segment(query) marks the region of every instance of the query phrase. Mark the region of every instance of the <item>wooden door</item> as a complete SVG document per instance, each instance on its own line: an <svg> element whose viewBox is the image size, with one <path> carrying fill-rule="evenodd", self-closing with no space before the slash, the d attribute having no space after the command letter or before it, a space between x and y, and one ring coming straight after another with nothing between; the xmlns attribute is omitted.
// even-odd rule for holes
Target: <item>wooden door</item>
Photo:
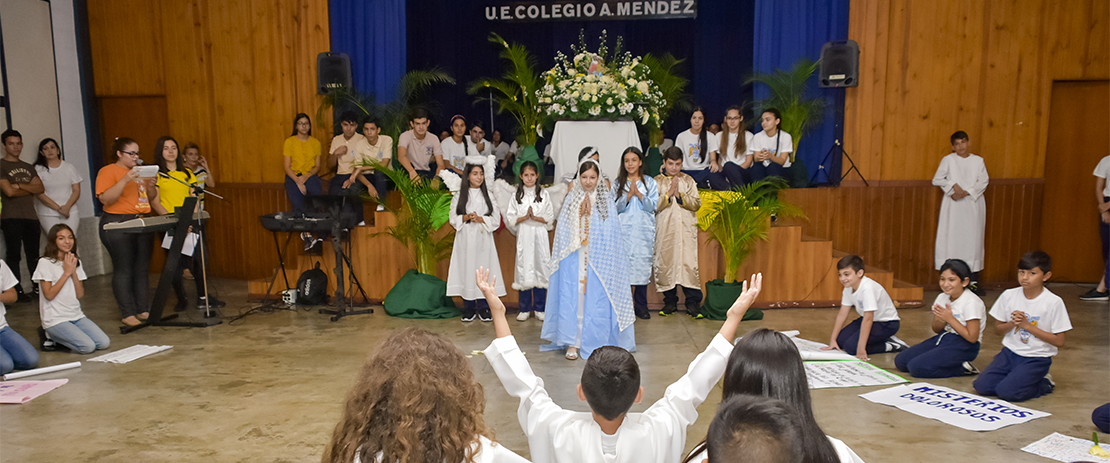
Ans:
<svg viewBox="0 0 1110 463"><path fill-rule="evenodd" d="M1041 230L1041 248L1053 257L1053 281L1093 282L1098 280L1104 265L1101 257L1093 171L1100 159L1110 153L1110 80L1095 81L1059 81L1053 83L1052 90L1045 164L1045 178Z"/></svg>

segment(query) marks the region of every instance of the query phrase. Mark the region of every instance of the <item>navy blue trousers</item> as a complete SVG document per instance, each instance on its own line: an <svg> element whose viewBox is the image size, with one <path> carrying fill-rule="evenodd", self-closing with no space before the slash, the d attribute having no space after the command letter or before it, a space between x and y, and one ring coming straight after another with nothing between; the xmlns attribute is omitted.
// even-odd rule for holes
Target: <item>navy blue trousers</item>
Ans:
<svg viewBox="0 0 1110 463"><path fill-rule="evenodd" d="M1110 287L1110 224L1105 223L1099 220L1099 229L1102 247L1102 253L1105 260L1104 281L1107 286ZM1104 197L1104 201L1110 201L1110 196Z"/></svg>
<svg viewBox="0 0 1110 463"><path fill-rule="evenodd" d="M1092 413L1092 421L1101 432L1106 433L1110 433L1110 402L1095 409Z"/></svg>
<svg viewBox="0 0 1110 463"><path fill-rule="evenodd" d="M887 351L885 345L886 341L897 332L900 326L900 321L895 320L884 322L873 322L870 331L866 345L866 350L867 354L885 353ZM862 320L862 316L851 322L840 331L837 337L837 343L841 349L851 355L856 355Z"/></svg>
<svg viewBox="0 0 1110 463"><path fill-rule="evenodd" d="M1016 354L1009 349L1004 347L1000 353L996 355L988 367L982 371L973 383L974 389L981 395L996 396L1001 399L1013 402L1020 402L1041 396L1052 392L1054 388L1045 376L1049 371L1052 361L1051 357L1024 357Z"/></svg>
<svg viewBox="0 0 1110 463"><path fill-rule="evenodd" d="M900 371L907 372L918 378L945 378L965 375L962 363L973 361L978 355L980 348L980 342L971 343L956 333L943 332L898 354L895 358L895 365Z"/></svg>
<svg viewBox="0 0 1110 463"><path fill-rule="evenodd" d="M364 209L361 194L368 190L358 179L345 189L342 185L350 178L352 174L336 174L330 181L328 193L331 195L345 195L349 196L345 205L346 212L353 213L356 217L358 223L364 221Z"/></svg>
<svg viewBox="0 0 1110 463"><path fill-rule="evenodd" d="M637 315L648 314L647 297L647 285L632 285L633 298L634 310Z"/></svg>
<svg viewBox="0 0 1110 463"><path fill-rule="evenodd" d="M764 166L762 162L754 162L748 169L748 176L751 182L755 182L764 179L764 178L776 176L786 178L786 171L784 167L778 163L772 162L767 166Z"/></svg>
<svg viewBox="0 0 1110 463"><path fill-rule="evenodd" d="M293 179L286 175L284 185L287 196L292 206L292 212L298 213L305 212L305 194L302 194ZM318 195L322 193L322 184L318 176L314 175L305 180L305 186L307 195Z"/></svg>
<svg viewBox="0 0 1110 463"><path fill-rule="evenodd" d="M700 311L700 307L703 296L700 288L688 288L677 284L674 288L663 292L665 305L677 305L678 302L677 289L681 287L685 297L685 305L688 311L693 311L696 313Z"/></svg>
<svg viewBox="0 0 1110 463"><path fill-rule="evenodd" d="M520 312L544 312L546 304L547 288L531 288L519 292L519 300Z"/></svg>

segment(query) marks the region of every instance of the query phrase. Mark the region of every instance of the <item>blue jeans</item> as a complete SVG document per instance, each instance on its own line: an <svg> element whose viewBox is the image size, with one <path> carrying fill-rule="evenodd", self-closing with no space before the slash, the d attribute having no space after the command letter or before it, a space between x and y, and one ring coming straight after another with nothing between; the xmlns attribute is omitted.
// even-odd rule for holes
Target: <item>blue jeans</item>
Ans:
<svg viewBox="0 0 1110 463"><path fill-rule="evenodd" d="M977 357L980 347L980 342L971 343L956 333L944 332L910 348L898 354L895 358L895 366L901 371L907 372L918 378L943 378L961 376L966 374L962 364L973 360Z"/></svg>
<svg viewBox="0 0 1110 463"><path fill-rule="evenodd" d="M886 349L885 342L898 331L901 323L897 320L892 321L880 322L873 322L869 334L868 339L865 346L867 354L885 353ZM837 343L841 349L851 355L856 355L863 317L859 317L850 323L841 330L837 337Z"/></svg>
<svg viewBox="0 0 1110 463"><path fill-rule="evenodd" d="M987 368L983 370L973 383L973 387L979 394L989 396L994 395L1003 400L1014 402L1024 401L1053 392L1054 387L1045 376L1048 374L1052 361L1051 357L1023 357L1004 347L1000 353L996 355Z"/></svg>
<svg viewBox="0 0 1110 463"><path fill-rule="evenodd" d="M52 340L80 354L89 354L97 350L102 350L108 348L110 344L109 338L96 324L86 317L74 321L62 322L45 329Z"/></svg>
<svg viewBox="0 0 1110 463"><path fill-rule="evenodd" d="M292 206L292 212L305 212L305 194L302 194L293 179L286 175L284 184L287 196ZM318 176L314 175L305 180L305 187L308 195L320 195L322 192L322 185Z"/></svg>
<svg viewBox="0 0 1110 463"><path fill-rule="evenodd" d="M36 368L39 358L38 353L32 345L20 335L10 328L10 326L5 326L0 331L0 374L7 374L15 369L26 370Z"/></svg>

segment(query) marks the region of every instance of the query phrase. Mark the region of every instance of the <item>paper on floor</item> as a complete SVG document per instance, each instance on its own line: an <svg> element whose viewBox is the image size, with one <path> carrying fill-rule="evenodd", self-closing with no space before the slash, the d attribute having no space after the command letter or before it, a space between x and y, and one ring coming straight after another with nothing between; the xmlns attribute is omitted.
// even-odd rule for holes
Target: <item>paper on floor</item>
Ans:
<svg viewBox="0 0 1110 463"><path fill-rule="evenodd" d="M90 362L100 362L122 364L150 355L167 350L172 348L172 346L159 346L135 345L118 351L102 355L88 360Z"/></svg>
<svg viewBox="0 0 1110 463"><path fill-rule="evenodd" d="M889 405L922 417L933 419L961 428L974 431L991 431L1007 426L1024 423L1051 414L1014 405L1003 400L991 399L928 383L913 383L861 394L860 397L879 404Z"/></svg>
<svg viewBox="0 0 1110 463"><path fill-rule="evenodd" d="M57 380L35 381L7 381L0 384L0 403L7 404L19 404L26 403L46 393L67 383L69 379L55 379Z"/></svg>
<svg viewBox="0 0 1110 463"><path fill-rule="evenodd" d="M907 380L868 363L854 359L850 361L809 361L804 363L808 382L811 389L890 385L908 382Z"/></svg>

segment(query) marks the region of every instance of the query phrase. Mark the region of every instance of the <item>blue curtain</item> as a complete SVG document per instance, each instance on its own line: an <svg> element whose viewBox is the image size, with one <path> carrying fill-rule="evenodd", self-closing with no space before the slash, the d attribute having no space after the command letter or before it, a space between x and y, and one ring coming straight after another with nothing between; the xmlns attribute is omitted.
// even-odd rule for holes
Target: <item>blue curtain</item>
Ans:
<svg viewBox="0 0 1110 463"><path fill-rule="evenodd" d="M848 32L849 0L755 0L753 69L758 72L769 72L777 68L787 70L801 57L808 57L815 61L819 59L822 45L829 41L846 40ZM817 171L818 165L844 129L838 128L835 119L843 104L843 99L836 96L843 89L821 89L817 87L816 72L810 80L810 96L825 99L827 104L823 122L806 133L798 147L796 157L803 160L811 178ZM756 100L770 96L767 87L757 83L753 91ZM840 173L840 158L837 154L825 165L831 172ZM816 182L825 182L827 177L823 174L816 177ZM756 123L754 130L760 130Z"/></svg>
<svg viewBox="0 0 1110 463"><path fill-rule="evenodd" d="M354 88L363 93L375 93L379 103L391 102L395 96L396 86L406 71L407 40L406 23L406 6L404 0L329 0L331 51L347 53L351 60Z"/></svg>

